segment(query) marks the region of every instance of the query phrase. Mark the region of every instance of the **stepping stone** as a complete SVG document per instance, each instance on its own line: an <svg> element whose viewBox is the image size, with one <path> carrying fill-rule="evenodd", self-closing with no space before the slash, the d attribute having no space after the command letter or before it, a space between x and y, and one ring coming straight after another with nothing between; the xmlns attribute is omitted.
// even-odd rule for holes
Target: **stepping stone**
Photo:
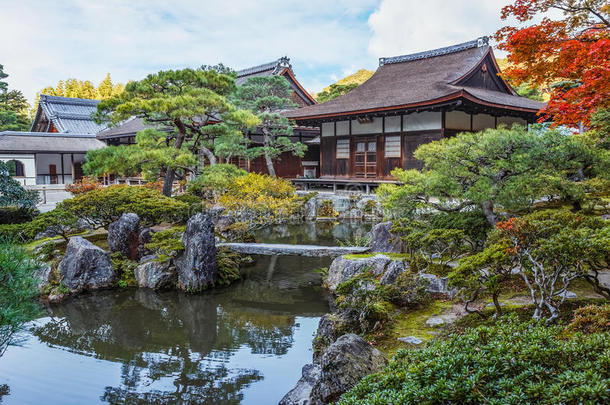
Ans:
<svg viewBox="0 0 610 405"><path fill-rule="evenodd" d="M416 345L423 343L423 340L413 336L409 336L405 337L400 337L396 340L406 343Z"/></svg>
<svg viewBox="0 0 610 405"><path fill-rule="evenodd" d="M431 327L436 327L445 324L445 320L439 317L430 317L426 322L427 325Z"/></svg>

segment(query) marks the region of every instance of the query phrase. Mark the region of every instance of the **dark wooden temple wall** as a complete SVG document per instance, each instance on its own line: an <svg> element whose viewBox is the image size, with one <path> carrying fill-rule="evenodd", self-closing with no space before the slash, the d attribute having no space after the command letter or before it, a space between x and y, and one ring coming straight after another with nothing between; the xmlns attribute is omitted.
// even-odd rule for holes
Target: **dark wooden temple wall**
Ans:
<svg viewBox="0 0 610 405"><path fill-rule="evenodd" d="M334 169L335 165L335 157L336 137L321 137L320 149L321 153L321 176L335 176L335 171Z"/></svg>
<svg viewBox="0 0 610 405"><path fill-rule="evenodd" d="M287 178L295 178L302 175L303 171L301 162L301 158L294 156L289 152L283 152L278 158L274 160L274 168L278 177ZM249 171L262 174L268 174L265 158L261 156L250 161Z"/></svg>
<svg viewBox="0 0 610 405"><path fill-rule="evenodd" d="M420 145L442 139L442 134L438 131L431 132L410 134L406 133L403 137L403 169L416 169L421 170L424 163L414 157L414 152Z"/></svg>

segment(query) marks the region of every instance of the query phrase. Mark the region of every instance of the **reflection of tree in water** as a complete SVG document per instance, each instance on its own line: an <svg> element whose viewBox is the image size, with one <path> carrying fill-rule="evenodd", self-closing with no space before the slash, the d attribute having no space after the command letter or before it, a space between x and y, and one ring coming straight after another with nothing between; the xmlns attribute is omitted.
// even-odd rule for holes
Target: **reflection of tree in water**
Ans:
<svg viewBox="0 0 610 405"><path fill-rule="evenodd" d="M6 384L0 384L0 404L2 401L3 397L10 395L10 387Z"/></svg>
<svg viewBox="0 0 610 405"><path fill-rule="evenodd" d="M171 292L159 294L143 290L120 292L106 292L80 297L53 309L53 318L45 324L34 328L33 333L42 341L52 346L102 359L122 362L121 385L117 387L107 387L101 399L110 403L201 403L232 404L241 401L240 391L253 382L263 378L258 371L250 369L231 369L217 366L227 361L235 350L246 344L252 353L282 355L293 345L295 315L303 313L302 303L276 291L257 305L250 305L251 301L242 295L245 290L228 288L221 293L188 295ZM239 295L248 305L239 304Z"/></svg>
<svg viewBox="0 0 610 405"><path fill-rule="evenodd" d="M180 356L161 360L157 354L149 355L147 361L149 365L148 371L125 363L122 368L122 387L107 387L101 399L111 404L166 404L170 403L191 404L238 404L243 398L242 390L253 382L263 378L258 371L245 369L235 370L229 370L225 367L203 368L199 358L193 360L191 355ZM161 378L171 376L174 389L163 390L153 389L143 393L138 390L143 373L147 374L145 378L155 381Z"/></svg>

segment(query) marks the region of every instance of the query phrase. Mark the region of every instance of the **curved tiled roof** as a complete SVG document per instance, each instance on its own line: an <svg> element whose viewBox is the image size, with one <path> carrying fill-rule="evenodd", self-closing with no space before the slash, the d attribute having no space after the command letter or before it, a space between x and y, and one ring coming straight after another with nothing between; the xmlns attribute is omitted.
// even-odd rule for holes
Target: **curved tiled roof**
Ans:
<svg viewBox="0 0 610 405"><path fill-rule="evenodd" d="M454 98L465 97L473 100L505 107L527 110L533 112L539 110L544 104L532 100L503 92L480 88L468 87L453 84L469 74L491 51L491 47L480 39L450 47L409 55L380 59L380 66L372 77L361 85L348 93L324 103L301 108L285 113L289 118L300 119L317 118L363 113L378 110L387 110L405 108L412 106L427 105Z"/></svg>
<svg viewBox="0 0 610 405"><path fill-rule="evenodd" d="M0 133L0 152L39 153L84 153L90 150L100 149L106 146L104 143L96 139L95 135L87 134L66 134L42 132L29 132L5 131Z"/></svg>
<svg viewBox="0 0 610 405"><path fill-rule="evenodd" d="M42 94L40 97L38 110L32 128L33 130L41 116L41 112L52 122L56 130L60 133L89 134L95 134L106 127L96 123L92 120L92 115L96 110L100 100L96 100L55 96Z"/></svg>

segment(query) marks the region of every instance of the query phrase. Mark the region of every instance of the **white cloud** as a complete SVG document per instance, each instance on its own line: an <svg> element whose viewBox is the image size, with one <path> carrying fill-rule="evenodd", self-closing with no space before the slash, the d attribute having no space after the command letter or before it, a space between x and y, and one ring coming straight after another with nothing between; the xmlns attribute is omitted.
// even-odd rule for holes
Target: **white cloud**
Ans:
<svg viewBox="0 0 610 405"><path fill-rule="evenodd" d="M383 0L380 5L369 18L368 23L374 33L369 43L369 52L378 57L406 54L446 46L471 40L486 35L491 35L504 24L500 19L500 9L510 2L506 0Z"/></svg>
<svg viewBox="0 0 610 405"><path fill-rule="evenodd" d="M373 0L355 0L294 2L282 0L227 0L223 1L201 0L168 1L164 0L132 1L108 0L103 1L77 0L23 0L3 5L1 33L5 39L0 42L0 63L4 64L12 88L20 89L31 100L42 87L56 84L58 80L73 77L99 82L108 71L116 82L137 79L156 70L222 62L237 69L267 62L283 55L290 56L295 70L306 86L318 86L330 77L331 72L319 73L331 67L338 72L350 65L362 65L369 62L366 48L370 32L365 21L379 1Z"/></svg>
<svg viewBox="0 0 610 405"><path fill-rule="evenodd" d="M2 3L0 61L9 75L9 86L22 90L31 101L39 89L70 77L98 82L110 71L114 81L136 80L158 70L220 63L239 69L267 62L284 55L290 56L296 75L308 90L316 92L340 78L361 68L375 69L378 57L409 53L457 43L493 33L501 25L500 8L510 0L314 0L302 1L280 0L103 0L22 0Z"/></svg>

